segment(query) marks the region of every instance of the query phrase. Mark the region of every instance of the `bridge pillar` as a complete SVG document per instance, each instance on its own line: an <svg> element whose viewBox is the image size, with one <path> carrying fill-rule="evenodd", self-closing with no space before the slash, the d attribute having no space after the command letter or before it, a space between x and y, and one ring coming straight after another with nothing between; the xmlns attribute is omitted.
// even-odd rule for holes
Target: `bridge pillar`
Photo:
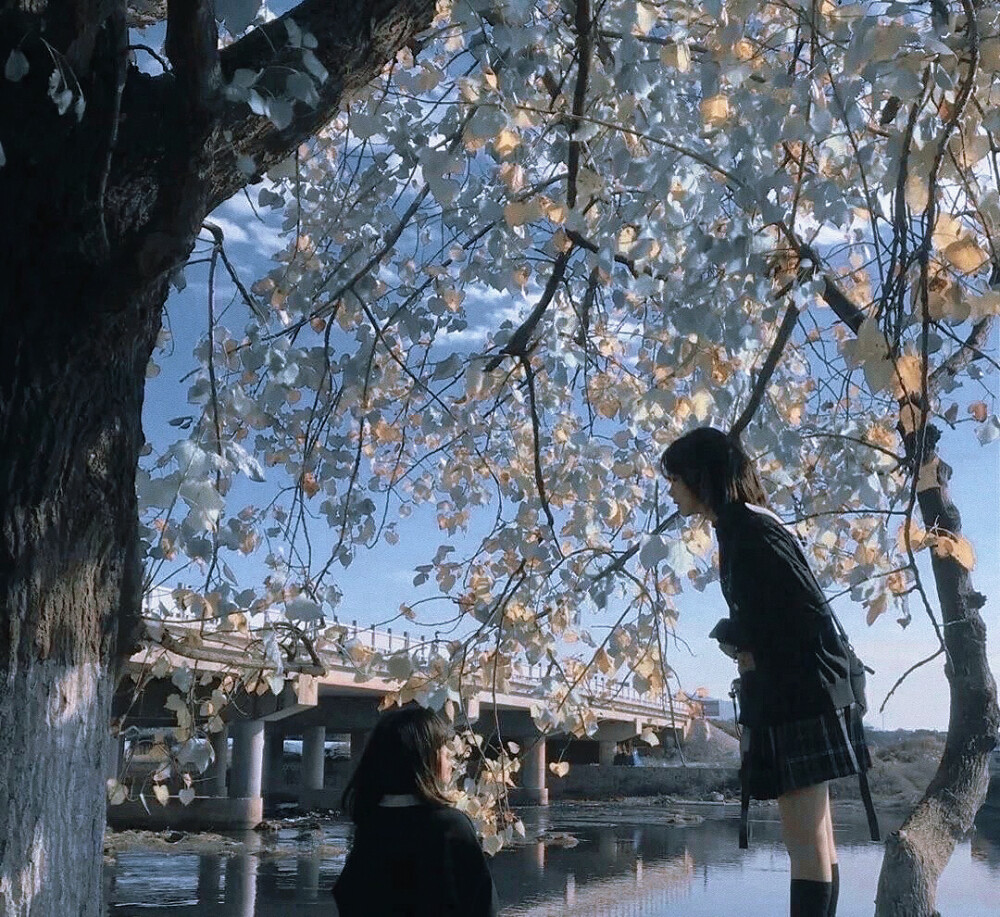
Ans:
<svg viewBox="0 0 1000 917"><path fill-rule="evenodd" d="M326 728L322 726L310 726L303 729L301 776L301 786L308 790L323 790L324 782Z"/></svg>
<svg viewBox="0 0 1000 917"><path fill-rule="evenodd" d="M546 742L544 736L536 735L519 740L521 752L520 786L510 791L510 800L513 805L536 805L545 806L549 804L549 795L546 786Z"/></svg>
<svg viewBox="0 0 1000 917"><path fill-rule="evenodd" d="M210 740L214 755L214 760L206 772L205 795L219 797L227 797L227 775L229 752L228 744L229 734L229 726L224 726L219 732L211 734Z"/></svg>
<svg viewBox="0 0 1000 917"><path fill-rule="evenodd" d="M265 728L264 773L264 783L267 793L274 793L280 791L284 784L283 770L284 760L284 734L282 730L270 722Z"/></svg>
<svg viewBox="0 0 1000 917"><path fill-rule="evenodd" d="M598 742L598 763L601 765L613 765L617 746L616 742L612 740L603 740Z"/></svg>
<svg viewBox="0 0 1000 917"><path fill-rule="evenodd" d="M261 798L264 754L264 720L240 720L234 722L231 727L233 735L232 773L230 787L230 798Z"/></svg>

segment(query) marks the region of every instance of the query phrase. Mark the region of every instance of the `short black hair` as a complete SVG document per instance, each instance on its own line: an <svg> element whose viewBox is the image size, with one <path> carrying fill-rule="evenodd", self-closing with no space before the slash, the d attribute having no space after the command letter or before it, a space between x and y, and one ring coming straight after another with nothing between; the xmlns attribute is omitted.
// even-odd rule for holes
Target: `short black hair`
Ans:
<svg viewBox="0 0 1000 917"><path fill-rule="evenodd" d="M414 703L387 711L379 719L369 737L356 768L343 793L342 806L355 824L360 824L372 815L384 795L415 795L421 802L432 805L449 805L438 776L438 752L453 736L452 730L434 711Z"/></svg>
<svg viewBox="0 0 1000 917"><path fill-rule="evenodd" d="M738 502L767 506L766 492L752 461L747 455L737 439L722 431L709 427L701 427L693 430L673 442L663 453L660 460L661 469L664 475L679 477L701 502L714 513L719 513L727 504Z"/></svg>

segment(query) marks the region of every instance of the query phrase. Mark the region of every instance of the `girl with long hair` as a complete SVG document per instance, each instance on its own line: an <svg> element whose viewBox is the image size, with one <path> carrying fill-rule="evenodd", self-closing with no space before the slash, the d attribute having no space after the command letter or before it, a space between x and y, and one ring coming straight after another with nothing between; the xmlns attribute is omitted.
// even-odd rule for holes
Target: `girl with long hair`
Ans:
<svg viewBox="0 0 1000 917"><path fill-rule="evenodd" d="M379 718L343 795L343 807L356 825L352 847L334 889L340 917L495 917L498 907L491 874L470 819L451 805L445 791L454 768L448 743L452 736L450 728L432 711L414 704L388 711Z"/></svg>
<svg viewBox="0 0 1000 917"><path fill-rule="evenodd" d="M743 795L740 847L747 846L747 809L750 798L776 799L791 867L790 917L835 917L839 890L839 867L833 832L827 781L858 773L874 837L878 834L864 773L870 765L858 704L851 687L849 649L796 539L766 506L766 493L754 465L734 438L705 426L680 437L663 452L660 465L681 516L703 515L713 523L718 543L721 587L731 613L710 633L738 663L742 762L740 774Z"/></svg>

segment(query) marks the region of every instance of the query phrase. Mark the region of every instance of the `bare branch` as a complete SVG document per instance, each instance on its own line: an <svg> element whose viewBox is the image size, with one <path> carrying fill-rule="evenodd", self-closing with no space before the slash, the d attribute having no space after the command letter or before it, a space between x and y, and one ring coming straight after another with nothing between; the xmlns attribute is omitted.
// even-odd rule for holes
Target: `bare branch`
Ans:
<svg viewBox="0 0 1000 917"><path fill-rule="evenodd" d="M754 385L749 402L732 427L730 433L734 438L738 437L746 428L760 404L775 369L797 323L799 310L793 300L788 306L776 336Z"/></svg>
<svg viewBox="0 0 1000 917"><path fill-rule="evenodd" d="M934 653L910 666L896 681L883 700L879 708L879 713L883 712L887 703L898 688L912 672L932 661L942 654L946 650L942 644Z"/></svg>

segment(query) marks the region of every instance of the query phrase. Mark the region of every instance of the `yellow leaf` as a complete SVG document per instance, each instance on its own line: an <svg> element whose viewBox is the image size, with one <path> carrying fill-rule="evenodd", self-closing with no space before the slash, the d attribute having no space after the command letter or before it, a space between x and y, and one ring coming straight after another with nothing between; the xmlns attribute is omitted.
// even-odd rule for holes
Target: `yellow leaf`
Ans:
<svg viewBox="0 0 1000 917"><path fill-rule="evenodd" d="M615 668L611 658L604 648L600 648L594 656L594 664L601 673L605 675L609 675L613 672Z"/></svg>
<svg viewBox="0 0 1000 917"><path fill-rule="evenodd" d="M868 624L872 625L879 616L887 610L888 606L888 599L887 595L883 593L879 593L869 602L866 619Z"/></svg>
<svg viewBox="0 0 1000 917"><path fill-rule="evenodd" d="M982 423L987 419L988 413L988 406L982 401L978 401L969 405L968 412L978 422Z"/></svg>
<svg viewBox="0 0 1000 917"><path fill-rule="evenodd" d="M493 142L494 148L499 155L505 157L509 157L520 144L520 139L517 133L505 127L496 137Z"/></svg>
<svg viewBox="0 0 1000 917"><path fill-rule="evenodd" d="M569 772L570 766L568 762L563 761L561 762L553 762L549 764L549 769L556 777L564 777Z"/></svg>
<svg viewBox="0 0 1000 917"><path fill-rule="evenodd" d="M538 201L541 212L551 221L558 224L565 222L567 215L567 211L564 205L555 202L545 196L541 196ZM567 239L567 245L569 240Z"/></svg>
<svg viewBox="0 0 1000 917"><path fill-rule="evenodd" d="M938 216L934 229L932 239L934 246L940 250L944 250L947 246L960 239L962 234L961 223L948 213L942 212Z"/></svg>
<svg viewBox="0 0 1000 917"><path fill-rule="evenodd" d="M714 404L714 399L708 388L703 388L694 392L691 396L691 403L695 416L699 422L703 422L708 419Z"/></svg>
<svg viewBox="0 0 1000 917"><path fill-rule="evenodd" d="M984 265L989 257L977 244L973 239L965 237L948 245L943 252L944 257L963 273L970 273L976 271Z"/></svg>
<svg viewBox="0 0 1000 917"><path fill-rule="evenodd" d="M908 528L909 530L911 548L915 552L921 549L926 545L928 538L928 533L911 522L909 522L900 527L897 537L897 545L900 552L906 552L906 534Z"/></svg>
<svg viewBox="0 0 1000 917"><path fill-rule="evenodd" d="M976 562L975 552L970 542L962 535L957 536L951 533L939 532L933 547L933 553L939 557L951 557L963 567L970 571L974 569Z"/></svg>
<svg viewBox="0 0 1000 917"><path fill-rule="evenodd" d="M161 805L166 806L169 799L169 790L164 784L159 784L153 787L154 795Z"/></svg>
<svg viewBox="0 0 1000 917"><path fill-rule="evenodd" d="M970 308L971 318L977 320L993 315L1000 315L1000 292L989 291L981 295L967 297Z"/></svg>
<svg viewBox="0 0 1000 917"><path fill-rule="evenodd" d="M729 107L728 98L723 94L719 94L705 99L701 102L700 108L703 120L707 126L714 127L722 125L727 119L729 115Z"/></svg>
<svg viewBox="0 0 1000 917"><path fill-rule="evenodd" d="M917 173L910 173L907 178L905 186L905 197L906 203L914 212L922 212L927 206L929 199L927 183L921 175Z"/></svg>
<svg viewBox="0 0 1000 917"><path fill-rule="evenodd" d="M660 60L665 66L672 67L681 72L689 72L691 59L690 52L686 43L678 42L673 44L664 46L660 52Z"/></svg>
<svg viewBox="0 0 1000 917"><path fill-rule="evenodd" d="M894 397L900 399L906 395L919 393L922 386L922 363L920 358L912 354L907 354L897 359L895 367L896 371L894 382Z"/></svg>
<svg viewBox="0 0 1000 917"><path fill-rule="evenodd" d="M532 208L525 202L514 201L507 204L504 209L504 216L505 220L509 226L514 227L520 226L531 220L532 216Z"/></svg>
<svg viewBox="0 0 1000 917"><path fill-rule="evenodd" d="M636 22L634 31L639 34L645 35L649 33L659 18L659 12L657 8L650 3L638 2L636 9Z"/></svg>

